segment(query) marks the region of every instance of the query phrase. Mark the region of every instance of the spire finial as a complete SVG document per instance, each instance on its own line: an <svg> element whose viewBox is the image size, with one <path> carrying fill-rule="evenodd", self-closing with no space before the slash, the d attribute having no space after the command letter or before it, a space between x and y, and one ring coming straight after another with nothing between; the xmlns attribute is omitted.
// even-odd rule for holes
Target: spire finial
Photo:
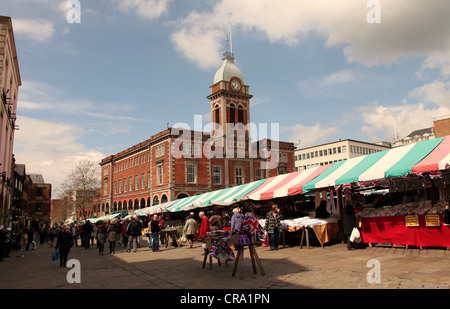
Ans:
<svg viewBox="0 0 450 309"><path fill-rule="evenodd" d="M227 44L225 53L223 54L228 57L233 57L233 53L232 36L232 30L231 21L229 24L229 33L226 34L226 40Z"/></svg>

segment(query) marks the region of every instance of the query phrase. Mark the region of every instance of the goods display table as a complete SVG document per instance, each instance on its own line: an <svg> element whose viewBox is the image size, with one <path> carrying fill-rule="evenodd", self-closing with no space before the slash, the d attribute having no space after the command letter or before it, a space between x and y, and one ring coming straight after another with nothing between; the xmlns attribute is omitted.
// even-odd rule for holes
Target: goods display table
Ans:
<svg viewBox="0 0 450 309"><path fill-rule="evenodd" d="M255 243L250 243L248 244L236 244L234 245L237 251L238 251L235 263L233 270L232 277L235 277L239 264L243 261L244 257L244 250L247 248L249 251L253 269L253 273L256 274L257 270L256 265L258 266L263 277L265 274L265 272L260 259L255 249Z"/></svg>
<svg viewBox="0 0 450 309"><path fill-rule="evenodd" d="M323 245L331 240L337 236L339 229L336 218L320 219L315 218L308 216L299 218L282 220L282 236L283 246L285 246L285 232L295 232L300 231L301 235L301 239L300 248L302 248L305 240L306 239L307 248L309 248L309 232L311 228L317 237L318 240L323 248ZM260 224L264 227L265 220L259 220Z"/></svg>
<svg viewBox="0 0 450 309"><path fill-rule="evenodd" d="M361 234L364 243L385 243L389 244L422 247L450 247L450 226L444 225L443 220L443 213L435 214L408 216L396 216L374 217L361 218Z"/></svg>

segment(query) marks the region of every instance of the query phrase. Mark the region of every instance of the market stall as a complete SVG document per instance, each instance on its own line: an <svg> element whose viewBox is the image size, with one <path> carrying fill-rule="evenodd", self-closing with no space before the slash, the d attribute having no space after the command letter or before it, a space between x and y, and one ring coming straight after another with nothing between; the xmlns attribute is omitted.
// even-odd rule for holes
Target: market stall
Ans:
<svg viewBox="0 0 450 309"><path fill-rule="evenodd" d="M314 192L327 191L336 193L341 207L349 200L353 203L358 191L372 188L374 190L389 189L389 194L403 195L401 200L408 201L412 199L426 201L423 205L436 206L435 212L442 217L444 205L435 203L445 200L449 193L445 186L448 173L441 170L449 167L450 137L447 136L417 143L334 163L331 167L310 182L303 186L303 192ZM417 203L413 211L418 214L417 221L418 225L412 229L410 224L405 232L404 228L406 224L404 215L390 215L383 212L376 216L376 210L368 217L364 217L361 221L361 231L365 243L381 243L402 244L414 246L437 245L447 247L445 239L446 231L446 226L434 227L424 225L426 215L420 212L420 207ZM433 241L425 235L432 235L437 238ZM425 213L432 211L430 207L426 207ZM439 189L438 197L434 196ZM406 204L397 202L397 204Z"/></svg>

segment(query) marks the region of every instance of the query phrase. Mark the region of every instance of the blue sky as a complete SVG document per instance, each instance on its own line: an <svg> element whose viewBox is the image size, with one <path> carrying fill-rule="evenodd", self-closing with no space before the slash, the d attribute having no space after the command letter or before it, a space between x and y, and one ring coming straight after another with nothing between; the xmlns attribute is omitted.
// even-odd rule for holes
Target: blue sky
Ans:
<svg viewBox="0 0 450 309"><path fill-rule="evenodd" d="M347 138L374 142L381 140L393 141L394 125L401 139L413 130L432 126L433 117L450 115L450 21L446 15L450 10L450 2L435 0L380 0L380 23L368 23L367 15L374 6L368 7L366 0L318 1L294 0L273 1L265 0L99 0L93 1L81 0L81 23L67 23L67 0L3 0L0 14L12 17L23 85L19 90L18 117L14 151L18 163L26 164L28 173L42 173L46 181L58 186L79 159L86 158L97 161L142 141L176 123L184 122L193 125L194 115L203 115L205 124L209 121L210 106L207 97L216 70L220 67L230 23L233 27L233 52L252 94L251 121L255 123L280 123L280 140L292 141L301 147Z"/></svg>

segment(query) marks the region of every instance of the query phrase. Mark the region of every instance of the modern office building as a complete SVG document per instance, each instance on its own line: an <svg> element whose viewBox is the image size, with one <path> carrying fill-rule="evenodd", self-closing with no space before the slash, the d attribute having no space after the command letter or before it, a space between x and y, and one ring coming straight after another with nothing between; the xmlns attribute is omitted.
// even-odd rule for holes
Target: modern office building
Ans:
<svg viewBox="0 0 450 309"><path fill-rule="evenodd" d="M294 161L295 159L295 170L302 170L323 165L331 164L335 162L373 153L389 149L391 148L391 144L387 142L370 143L366 142L349 139L341 140L328 143L295 150Z"/></svg>

